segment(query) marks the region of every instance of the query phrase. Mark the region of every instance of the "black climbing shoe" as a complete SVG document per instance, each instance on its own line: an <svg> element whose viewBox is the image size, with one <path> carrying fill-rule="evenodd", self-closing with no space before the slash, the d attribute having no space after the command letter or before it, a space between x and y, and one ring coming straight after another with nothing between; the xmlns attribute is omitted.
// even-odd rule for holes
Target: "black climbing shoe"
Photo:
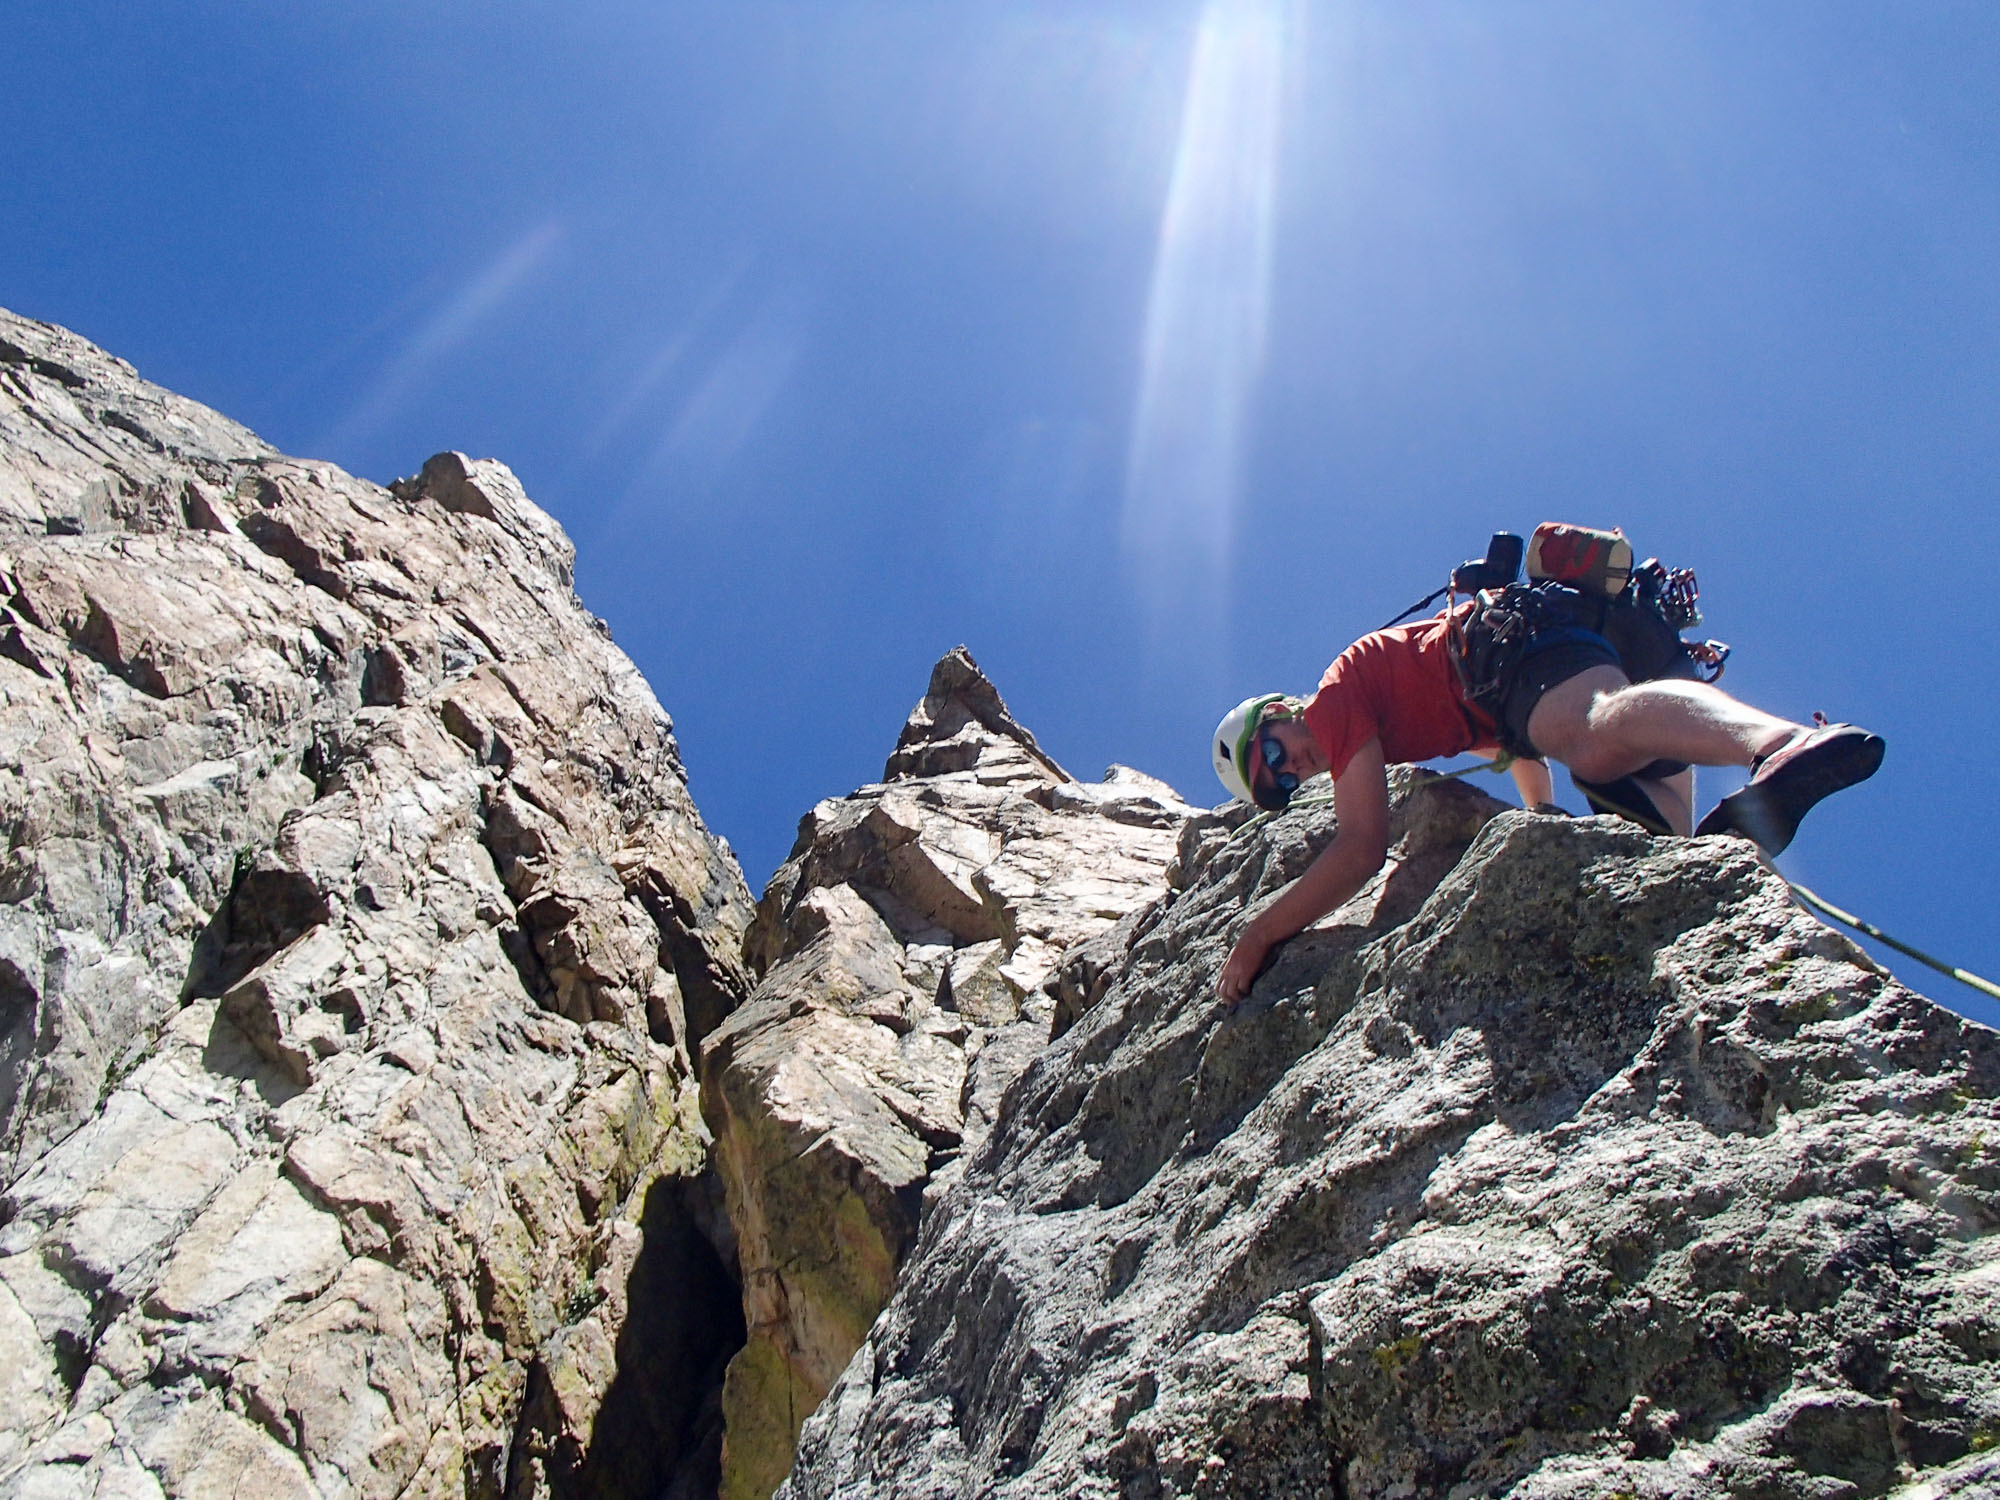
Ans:
<svg viewBox="0 0 2000 1500"><path fill-rule="evenodd" d="M1594 813L1624 818L1656 835L1669 835L1672 829L1667 819L1637 779L1629 775L1607 783L1586 782L1572 775L1572 781L1585 797Z"/></svg>
<svg viewBox="0 0 2000 1500"><path fill-rule="evenodd" d="M1789 846L1805 813L1826 796L1871 777L1884 759L1885 743L1880 737L1850 724L1823 724L1796 737L1754 764L1752 778L1746 786L1723 798L1699 824L1697 835L1735 833L1750 838L1771 857Z"/></svg>

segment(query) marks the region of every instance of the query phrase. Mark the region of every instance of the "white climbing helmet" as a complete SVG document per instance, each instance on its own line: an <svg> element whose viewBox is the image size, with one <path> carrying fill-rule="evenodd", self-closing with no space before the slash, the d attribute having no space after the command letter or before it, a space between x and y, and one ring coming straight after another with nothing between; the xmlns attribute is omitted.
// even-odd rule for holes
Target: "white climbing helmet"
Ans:
<svg viewBox="0 0 2000 1500"><path fill-rule="evenodd" d="M1289 702L1286 694L1272 693L1248 698L1224 715L1218 725L1212 739L1212 760L1218 778L1231 796L1248 803L1255 801L1250 782L1249 754L1262 713L1271 704Z"/></svg>

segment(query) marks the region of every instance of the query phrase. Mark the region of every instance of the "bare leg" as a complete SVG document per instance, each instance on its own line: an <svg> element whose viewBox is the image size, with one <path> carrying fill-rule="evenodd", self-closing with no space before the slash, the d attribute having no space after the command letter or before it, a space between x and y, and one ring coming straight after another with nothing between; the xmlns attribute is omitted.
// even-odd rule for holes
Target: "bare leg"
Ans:
<svg viewBox="0 0 2000 1500"><path fill-rule="evenodd" d="M1667 821L1672 833L1685 836L1693 830L1692 818L1694 775L1692 768L1671 777L1659 780L1635 778L1636 784L1644 791Z"/></svg>
<svg viewBox="0 0 2000 1500"><path fill-rule="evenodd" d="M1627 775L1660 758L1713 766L1746 766L1802 731L1803 726L1760 711L1706 683L1668 680L1631 684L1615 666L1593 667L1551 689L1538 703L1527 725L1533 744L1586 780L1605 783Z"/></svg>

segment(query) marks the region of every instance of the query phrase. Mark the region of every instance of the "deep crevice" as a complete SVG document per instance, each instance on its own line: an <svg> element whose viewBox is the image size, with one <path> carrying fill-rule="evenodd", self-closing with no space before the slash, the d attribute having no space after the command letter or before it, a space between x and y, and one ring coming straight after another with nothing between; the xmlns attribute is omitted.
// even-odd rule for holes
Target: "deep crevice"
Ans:
<svg viewBox="0 0 2000 1500"><path fill-rule="evenodd" d="M645 882L635 892L659 931L662 953L680 988L688 1034L687 1049L699 1073L701 1040L718 1027L746 999L746 991L732 984L719 972L715 959L695 934L700 925L700 916L679 892L664 892Z"/></svg>
<svg viewBox="0 0 2000 1500"><path fill-rule="evenodd" d="M562 1431L552 1381L538 1362L534 1369L509 1464L507 1495L533 1494L537 1475L554 1500L706 1500L716 1494L720 1473L722 1378L728 1362L746 1341L738 1282L703 1224L709 1194L704 1179L660 1178L647 1191L640 1223L644 1243L626 1285L627 1314L616 1338L616 1369L592 1425L587 1448Z"/></svg>
<svg viewBox="0 0 2000 1500"><path fill-rule="evenodd" d="M31 1065L41 1049L37 1046L39 1018L42 1009L38 990L21 969L11 961L0 959L0 1126L10 1125Z"/></svg>
<svg viewBox="0 0 2000 1500"><path fill-rule="evenodd" d="M527 995L541 1009L554 1012L560 1009L554 986L529 934L516 921L508 921L499 926L496 933L502 951L514 968Z"/></svg>

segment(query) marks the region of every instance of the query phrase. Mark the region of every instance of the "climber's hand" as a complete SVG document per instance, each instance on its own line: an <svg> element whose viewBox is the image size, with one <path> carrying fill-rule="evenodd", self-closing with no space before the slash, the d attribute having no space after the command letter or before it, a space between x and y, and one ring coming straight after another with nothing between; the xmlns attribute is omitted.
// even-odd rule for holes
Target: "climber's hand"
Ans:
<svg viewBox="0 0 2000 1500"><path fill-rule="evenodd" d="M1384 864L1388 846L1388 797L1385 765L1379 739L1370 739L1352 758L1333 786L1341 821L1333 839L1299 877L1277 894L1247 925L1226 960L1217 986L1221 999L1233 1008L1247 996L1273 949L1353 897Z"/></svg>
<svg viewBox="0 0 2000 1500"><path fill-rule="evenodd" d="M1245 998L1267 959L1273 943L1260 934L1257 924L1253 922L1233 947L1223 967L1218 985L1218 992L1224 1003L1233 1008Z"/></svg>

